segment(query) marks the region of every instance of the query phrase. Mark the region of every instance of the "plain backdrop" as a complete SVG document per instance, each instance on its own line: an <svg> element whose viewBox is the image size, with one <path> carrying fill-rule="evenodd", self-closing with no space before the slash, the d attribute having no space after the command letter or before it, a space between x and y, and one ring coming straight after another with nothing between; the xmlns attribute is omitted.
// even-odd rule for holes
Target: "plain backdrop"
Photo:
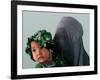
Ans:
<svg viewBox="0 0 100 80"><path fill-rule="evenodd" d="M11 0L0 0L0 80L8 80L12 79L10 77L11 71L10 67L11 69ZM100 20L100 15L98 15L98 74L96 75L88 75L76 76L72 76L56 77L42 78L34 79L30 79L31 80L100 80L100 67L99 69L100 65L100 41L99 43L100 39L99 35L100 33L100 26L99 28L100 24L99 22ZM31 0L34 1L38 1L51 2L64 3L68 3L81 4L85 4L98 5L98 14L100 14L100 4L99 6L100 0ZM26 79L26 80L30 80L28 79Z"/></svg>

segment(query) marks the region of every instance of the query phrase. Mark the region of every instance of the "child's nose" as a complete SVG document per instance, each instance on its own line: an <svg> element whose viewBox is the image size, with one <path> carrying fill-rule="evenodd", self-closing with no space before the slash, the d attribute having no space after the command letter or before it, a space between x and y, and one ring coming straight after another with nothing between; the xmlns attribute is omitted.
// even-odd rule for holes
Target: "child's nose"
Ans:
<svg viewBox="0 0 100 80"><path fill-rule="evenodd" d="M37 53L39 56L41 54L41 50L38 50Z"/></svg>

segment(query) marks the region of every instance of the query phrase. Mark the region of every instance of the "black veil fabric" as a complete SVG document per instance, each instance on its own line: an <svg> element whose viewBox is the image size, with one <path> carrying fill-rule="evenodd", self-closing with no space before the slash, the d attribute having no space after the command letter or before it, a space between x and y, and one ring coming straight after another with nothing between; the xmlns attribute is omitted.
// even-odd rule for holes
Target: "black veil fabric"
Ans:
<svg viewBox="0 0 100 80"><path fill-rule="evenodd" d="M63 17L59 23L57 27L57 29L54 37L54 41L56 45L57 51L57 55L63 58L64 58L65 62L65 64L64 62L65 66L76 66L89 65L89 57L86 52L84 48L82 39L83 33L82 25L75 19L72 17Z"/></svg>

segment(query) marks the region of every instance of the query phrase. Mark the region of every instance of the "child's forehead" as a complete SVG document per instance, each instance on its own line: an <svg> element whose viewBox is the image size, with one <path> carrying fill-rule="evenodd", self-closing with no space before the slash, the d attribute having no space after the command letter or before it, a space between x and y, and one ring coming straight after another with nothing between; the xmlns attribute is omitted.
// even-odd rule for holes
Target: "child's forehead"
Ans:
<svg viewBox="0 0 100 80"><path fill-rule="evenodd" d="M31 43L31 47L40 47L42 45L39 45L39 43L35 41L32 41Z"/></svg>

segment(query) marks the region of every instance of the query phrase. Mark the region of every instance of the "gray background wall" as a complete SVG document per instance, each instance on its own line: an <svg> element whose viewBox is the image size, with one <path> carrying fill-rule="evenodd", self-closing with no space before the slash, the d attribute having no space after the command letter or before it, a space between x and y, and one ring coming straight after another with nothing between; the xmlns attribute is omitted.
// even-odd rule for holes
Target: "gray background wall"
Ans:
<svg viewBox="0 0 100 80"><path fill-rule="evenodd" d="M90 20L90 16L89 14L75 13L60 13L48 12L44 12L28 11L23 11L23 17L22 15L23 19L23 33L22 31L23 35L23 42L22 40L23 44L22 61L22 67L25 68L35 68L33 67L37 64L35 62L31 60L29 55L25 53L25 50L28 37L29 37L39 30L44 29L45 29L50 32L51 32L53 37L54 37L54 35L56 31L57 25L63 16L69 16L73 17L79 21L82 25L84 33L83 36L83 42L85 49L89 56L89 53L90 55L89 50L90 45L89 43L90 39L89 41L90 37L90 30L89 32L90 28L90 22L89 18Z"/></svg>

